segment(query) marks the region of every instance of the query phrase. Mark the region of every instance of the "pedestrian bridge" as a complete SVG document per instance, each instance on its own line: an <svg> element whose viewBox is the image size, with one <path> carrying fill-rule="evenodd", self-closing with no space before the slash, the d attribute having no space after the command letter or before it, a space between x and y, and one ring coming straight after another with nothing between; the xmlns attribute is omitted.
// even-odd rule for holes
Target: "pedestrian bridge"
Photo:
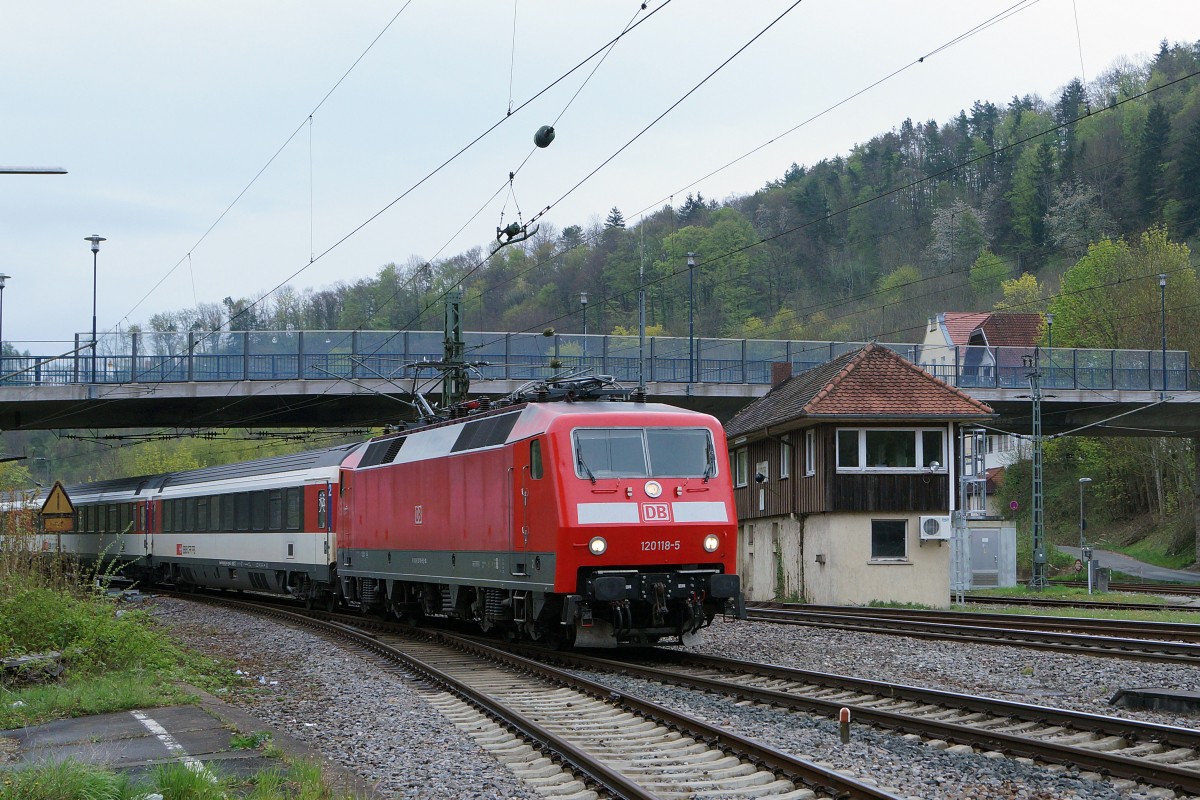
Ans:
<svg viewBox="0 0 1200 800"><path fill-rule="evenodd" d="M379 425L412 417L404 404L412 389L437 392L444 344L441 331L301 331L267 331L105 334L93 347L87 334L62 344L9 342L12 347L30 355L0 357L0 429L155 427L336 426ZM1180 435L1200 403L1200 372L1192 369L1187 351L993 347L924 348L919 344L882 343L914 362L927 361L929 372L994 407L1001 414L997 427L1024 433L1030 430L1031 374L1036 373L1043 400L1043 428L1046 433L1092 425L1096 434ZM592 370L632 387L644 381L651 399L704 410L724 419L769 389L774 364L789 363L796 374L860 346L862 342L649 337L642 346L638 337L548 333L467 332L464 359L471 364L471 394L501 397L531 380L544 380L569 370ZM1111 425L1102 421L1121 414Z"/></svg>

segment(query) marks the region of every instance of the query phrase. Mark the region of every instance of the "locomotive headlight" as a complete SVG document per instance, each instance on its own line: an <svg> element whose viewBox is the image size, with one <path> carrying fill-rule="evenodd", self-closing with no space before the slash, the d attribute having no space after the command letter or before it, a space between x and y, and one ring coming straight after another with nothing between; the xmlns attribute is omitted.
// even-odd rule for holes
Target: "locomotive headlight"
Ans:
<svg viewBox="0 0 1200 800"><path fill-rule="evenodd" d="M711 553L716 551L720 545L720 538L715 534L707 534L703 540L703 546L706 551Z"/></svg>
<svg viewBox="0 0 1200 800"><path fill-rule="evenodd" d="M602 537L597 536L591 539L588 544L588 548L591 553L596 556L604 554L607 549L607 541Z"/></svg>
<svg viewBox="0 0 1200 800"><path fill-rule="evenodd" d="M647 496L651 498L658 498L662 492L662 485L656 481L651 480L646 483L644 489Z"/></svg>

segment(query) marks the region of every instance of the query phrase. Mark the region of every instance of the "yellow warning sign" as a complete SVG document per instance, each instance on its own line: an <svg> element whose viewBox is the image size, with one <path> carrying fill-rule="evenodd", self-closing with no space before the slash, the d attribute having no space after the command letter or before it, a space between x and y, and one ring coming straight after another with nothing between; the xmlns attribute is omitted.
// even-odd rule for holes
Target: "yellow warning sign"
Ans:
<svg viewBox="0 0 1200 800"><path fill-rule="evenodd" d="M40 513L43 517L50 516L56 516L73 515L76 511L61 483L57 480L42 506Z"/></svg>

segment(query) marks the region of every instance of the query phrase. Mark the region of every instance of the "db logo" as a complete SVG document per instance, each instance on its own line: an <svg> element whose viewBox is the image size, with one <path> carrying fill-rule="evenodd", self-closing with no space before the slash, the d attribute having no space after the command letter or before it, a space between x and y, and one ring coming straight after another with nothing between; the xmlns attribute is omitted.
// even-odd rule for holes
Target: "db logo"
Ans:
<svg viewBox="0 0 1200 800"><path fill-rule="evenodd" d="M648 522L670 522L670 506L665 503L646 503L642 505L642 513L643 521Z"/></svg>

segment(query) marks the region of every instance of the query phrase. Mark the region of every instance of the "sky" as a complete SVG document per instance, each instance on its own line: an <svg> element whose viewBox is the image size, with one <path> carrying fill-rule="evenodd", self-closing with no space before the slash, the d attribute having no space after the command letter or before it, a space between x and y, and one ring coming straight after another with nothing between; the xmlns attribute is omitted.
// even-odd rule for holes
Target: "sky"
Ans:
<svg viewBox="0 0 1200 800"><path fill-rule="evenodd" d="M1120 61L1153 55L1160 41L1200 41L1200 15L1193 0L1144 0L1134 6L1105 0L894 2L890 0L649 0L644 10L630 0L344 0L335 4L310 0L45 0L6 7L0 51L0 167L63 166L68 175L0 175L0 272L7 274L0 337L36 354L61 353L76 334L90 332L94 289L100 333L146 323L153 314L266 293L284 283L300 291L373 277L383 265L445 258L495 241L495 228L551 208L539 221L556 227L599 224L614 205L631 221L695 191L716 200L752 192L788 169L840 154L909 118L943 122L977 100L1005 104L1013 95L1038 94L1050 100L1075 76L1091 81ZM546 123L555 125L556 140L545 150L533 147L533 134ZM558 79L638 21L605 55ZM103 235L93 278L89 234ZM945 49L941 48L999 15L1000 19Z"/></svg>

